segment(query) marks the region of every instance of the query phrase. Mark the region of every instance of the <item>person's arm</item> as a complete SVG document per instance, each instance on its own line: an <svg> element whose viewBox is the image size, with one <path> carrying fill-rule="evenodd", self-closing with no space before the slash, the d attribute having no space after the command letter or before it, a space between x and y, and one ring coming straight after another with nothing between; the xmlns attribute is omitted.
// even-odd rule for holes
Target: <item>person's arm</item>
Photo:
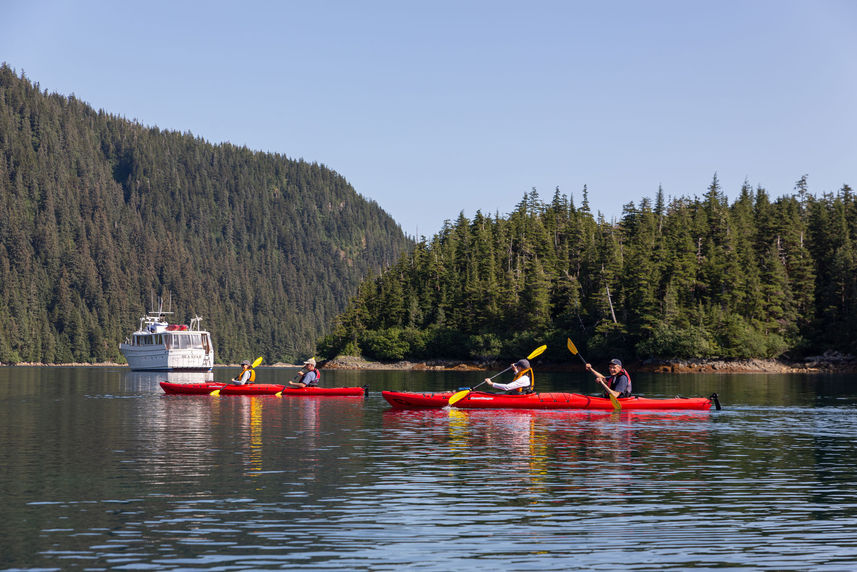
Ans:
<svg viewBox="0 0 857 572"><path fill-rule="evenodd" d="M606 377L600 373L592 368L591 364L587 363L586 364L586 370L592 372L596 377L596 381L603 381Z"/></svg>
<svg viewBox="0 0 857 572"><path fill-rule="evenodd" d="M242 385L247 384L250 378L251 374L251 370L249 369L242 373L241 378L241 383Z"/></svg>
<svg viewBox="0 0 857 572"><path fill-rule="evenodd" d="M530 386L530 377L527 375L525 375L520 378L508 384L494 383L489 380L488 383L493 387L503 390L511 390Z"/></svg>
<svg viewBox="0 0 857 572"><path fill-rule="evenodd" d="M605 383L606 377L592 368L591 364L587 363L585 368L596 376L596 382L602 386L606 392L618 398L620 395L620 393L613 390Z"/></svg>
<svg viewBox="0 0 857 572"><path fill-rule="evenodd" d="M292 386L300 388L306 387L306 384L301 381L295 381L293 377L293 380L290 380L289 383ZM301 369L296 376L296 378L301 380L304 378L305 372Z"/></svg>

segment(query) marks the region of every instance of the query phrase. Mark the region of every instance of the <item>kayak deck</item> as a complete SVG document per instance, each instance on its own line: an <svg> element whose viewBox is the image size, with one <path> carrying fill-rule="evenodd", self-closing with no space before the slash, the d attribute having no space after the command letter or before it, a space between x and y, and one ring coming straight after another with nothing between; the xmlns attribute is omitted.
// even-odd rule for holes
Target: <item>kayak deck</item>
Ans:
<svg viewBox="0 0 857 572"><path fill-rule="evenodd" d="M508 395L474 391L455 403L453 407L467 409L575 409L614 410L611 399L571 393L537 393L518 395ZM712 398L695 397L691 398L648 398L632 396L618 399L623 410L706 410L712 407ZM382 391L382 395L392 407L402 409L425 408L441 408L447 405L454 392L427 393Z"/></svg>
<svg viewBox="0 0 857 572"><path fill-rule="evenodd" d="M296 388L288 387L281 384L257 384L237 385L218 382L184 383L177 383L161 381L160 385L166 394L197 395L207 395L214 391L219 389L219 395L280 395L284 397L319 396L364 396L368 391L368 386L358 387L318 387Z"/></svg>

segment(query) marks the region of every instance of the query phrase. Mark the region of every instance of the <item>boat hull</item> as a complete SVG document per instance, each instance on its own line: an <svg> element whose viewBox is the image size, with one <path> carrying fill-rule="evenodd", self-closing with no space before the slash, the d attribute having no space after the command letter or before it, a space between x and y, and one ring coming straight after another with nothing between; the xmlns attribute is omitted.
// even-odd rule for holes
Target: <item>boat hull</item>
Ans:
<svg viewBox="0 0 857 572"><path fill-rule="evenodd" d="M495 394L483 392L472 392L456 403L453 407L465 409L569 409L614 410L611 399L571 393L538 393L518 395ZM637 397L619 399L623 410L709 410L713 401L709 398L669 398L661 399ZM453 392L426 393L383 391L382 395L392 407L400 409L439 408L446 407Z"/></svg>
<svg viewBox="0 0 857 572"><path fill-rule="evenodd" d="M366 392L365 387L324 387L288 388L281 384L258 384L236 385L219 382L189 383L177 383L161 381L160 385L166 394L200 395L206 395L216 390L220 390L219 395L272 395L279 394L286 397L327 396L363 396Z"/></svg>

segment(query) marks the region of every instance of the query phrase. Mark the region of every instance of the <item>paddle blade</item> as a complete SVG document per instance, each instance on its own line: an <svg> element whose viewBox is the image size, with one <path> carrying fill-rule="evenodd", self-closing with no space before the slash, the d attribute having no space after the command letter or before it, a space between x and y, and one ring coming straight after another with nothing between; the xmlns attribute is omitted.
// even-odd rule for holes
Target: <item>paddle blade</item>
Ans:
<svg viewBox="0 0 857 572"><path fill-rule="evenodd" d="M608 392L611 402L613 405L615 411L620 411L622 408L621 404L618 400L613 394Z"/></svg>
<svg viewBox="0 0 857 572"><path fill-rule="evenodd" d="M220 389L215 389L217 390L213 390L210 394L212 396L219 396L220 394Z"/></svg>
<svg viewBox="0 0 857 572"><path fill-rule="evenodd" d="M603 386L613 406L615 411L620 411L622 407L620 402L618 400L609 389L607 385L603 381L599 379L599 383Z"/></svg>
<svg viewBox="0 0 857 572"><path fill-rule="evenodd" d="M264 357L260 356L251 364L252 369L258 366L262 363Z"/></svg>
<svg viewBox="0 0 857 572"><path fill-rule="evenodd" d="M576 347L572 341L568 337L567 340L567 346L569 350L572 354L577 355L578 351Z"/></svg>
<svg viewBox="0 0 857 572"><path fill-rule="evenodd" d="M453 405L468 395L472 391L469 389L468 389L457 392L451 396L448 402L448 405Z"/></svg>
<svg viewBox="0 0 857 572"><path fill-rule="evenodd" d="M548 345L542 345L531 352L527 357L528 360L532 359L540 355L546 350L547 346Z"/></svg>

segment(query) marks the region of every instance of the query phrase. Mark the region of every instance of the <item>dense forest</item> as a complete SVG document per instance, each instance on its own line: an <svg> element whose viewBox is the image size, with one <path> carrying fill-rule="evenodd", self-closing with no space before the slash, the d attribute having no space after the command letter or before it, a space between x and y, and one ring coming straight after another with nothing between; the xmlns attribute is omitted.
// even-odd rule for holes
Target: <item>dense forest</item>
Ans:
<svg viewBox="0 0 857 572"><path fill-rule="evenodd" d="M136 327L154 295L172 299L173 321L185 323L196 314L204 318L202 325L212 331L219 362L231 362L262 354L268 363L311 356L318 338L325 334L366 276L377 275L413 246L393 219L376 204L359 196L343 177L323 166L225 144L213 145L193 135L151 128L95 109L78 99L40 91L40 87L4 64L0 68L0 363L35 362L53 363L123 361L117 347Z"/></svg>
<svg viewBox="0 0 857 572"><path fill-rule="evenodd" d="M586 187L580 208L558 189L546 204L534 189L505 217L476 214L471 221L462 214L429 241L421 240L413 251L380 276L364 283L333 331L319 345L323 355L360 354L384 360L450 357L488 361L517 358L547 342L555 359L573 359L564 348L570 336L591 360L614 354L629 358L698 358L797 357L829 349L854 352L857 345L857 202L850 187L816 198L808 192L807 176L801 177L789 194L773 201L765 190L745 184L731 206L715 174L703 197L666 199L661 188L656 197L625 205L620 220L608 222L590 212Z"/></svg>

